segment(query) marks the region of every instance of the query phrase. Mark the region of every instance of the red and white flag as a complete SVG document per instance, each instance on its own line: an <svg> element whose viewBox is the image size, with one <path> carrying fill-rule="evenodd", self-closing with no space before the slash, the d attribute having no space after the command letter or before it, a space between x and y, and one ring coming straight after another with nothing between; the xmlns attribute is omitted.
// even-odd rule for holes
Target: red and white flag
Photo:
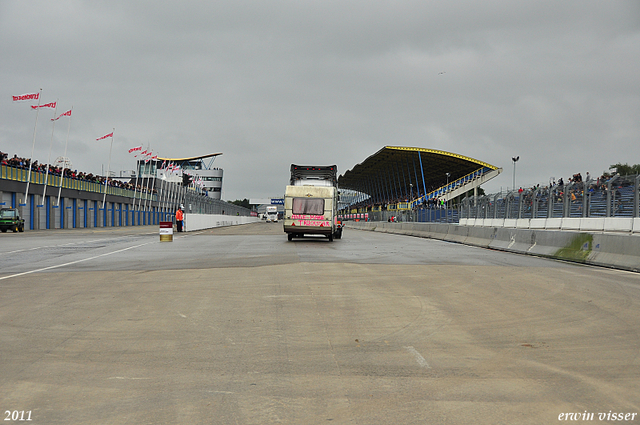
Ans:
<svg viewBox="0 0 640 425"><path fill-rule="evenodd" d="M50 102L52 103L42 104L44 105L31 106L32 109L49 108L55 109L56 107L57 102Z"/></svg>
<svg viewBox="0 0 640 425"><path fill-rule="evenodd" d="M70 110L63 113L56 118L50 120L53 121L58 120L60 118L64 116L71 116L72 110Z"/></svg>
<svg viewBox="0 0 640 425"><path fill-rule="evenodd" d="M145 163L148 163L151 158L152 152L148 152L145 156L145 160L144 158Z"/></svg>
<svg viewBox="0 0 640 425"><path fill-rule="evenodd" d="M96 139L97 141L105 139L109 137L113 137L113 132L110 133L105 135L101 137Z"/></svg>
<svg viewBox="0 0 640 425"><path fill-rule="evenodd" d="M135 156L139 155L135 152L140 152L142 150L142 146L138 146L140 147L136 147L129 149L128 153L129 152L131 155L132 153L136 155Z"/></svg>
<svg viewBox="0 0 640 425"><path fill-rule="evenodd" d="M35 100L36 100L40 99L39 98L40 93L34 93L32 94L25 94L16 96L12 96L13 101Z"/></svg>

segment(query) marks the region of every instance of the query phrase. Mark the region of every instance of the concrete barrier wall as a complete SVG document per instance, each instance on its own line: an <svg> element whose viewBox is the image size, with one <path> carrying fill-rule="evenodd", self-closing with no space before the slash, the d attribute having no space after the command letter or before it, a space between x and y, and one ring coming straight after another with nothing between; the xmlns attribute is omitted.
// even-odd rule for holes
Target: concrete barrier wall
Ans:
<svg viewBox="0 0 640 425"><path fill-rule="evenodd" d="M219 215L192 214L185 214L184 219L185 231L193 231L226 226L231 226L259 222L259 218L255 217L239 216Z"/></svg>
<svg viewBox="0 0 640 425"><path fill-rule="evenodd" d="M640 233L640 218L620 217L589 217L587 218L548 218L526 219L460 219L459 224L465 226L481 227L484 226L547 230L556 229L595 232L621 232Z"/></svg>
<svg viewBox="0 0 640 425"><path fill-rule="evenodd" d="M636 272L640 272L640 235L629 232L623 233L609 233L568 230L556 230L529 228L512 227L469 226L454 224L428 223L349 222L345 226L350 228L430 238L530 255L540 256L588 264L617 268Z"/></svg>

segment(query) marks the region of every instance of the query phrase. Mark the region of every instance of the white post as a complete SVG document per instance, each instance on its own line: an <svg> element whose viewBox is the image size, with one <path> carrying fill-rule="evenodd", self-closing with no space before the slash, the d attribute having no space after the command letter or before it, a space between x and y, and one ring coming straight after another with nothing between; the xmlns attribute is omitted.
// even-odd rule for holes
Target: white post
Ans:
<svg viewBox="0 0 640 425"><path fill-rule="evenodd" d="M104 209L106 208L105 204L106 198L106 194L108 182L108 180L110 172L110 165L112 150L114 135L115 129L114 127L111 136L111 140L110 151L109 156L107 173L105 177L105 186L103 198L102 207ZM106 228L106 223L105 226Z"/></svg>
<svg viewBox="0 0 640 425"><path fill-rule="evenodd" d="M153 191L155 188L155 182L156 178L154 174L154 177L151 189L151 196L153 195ZM149 202L150 210L152 207L152 197ZM158 204L159 206L159 201ZM159 200L159 197L158 198Z"/></svg>
<svg viewBox="0 0 640 425"><path fill-rule="evenodd" d="M139 211L142 205L142 186L141 188L141 192L138 203L138 209ZM145 151L145 156L147 152L148 154L149 144L147 148ZM144 176L142 179L142 185L144 185ZM135 205L135 202L134 203Z"/></svg>
<svg viewBox="0 0 640 425"><path fill-rule="evenodd" d="M136 177L134 187L133 209L133 215L135 218L135 208L136 200L137 188L138 184L139 172L138 162L136 159Z"/></svg>
<svg viewBox="0 0 640 425"><path fill-rule="evenodd" d="M50 148L47 166L46 169L44 185L42 201L43 201L43 205L45 203L46 195L46 190L48 182L48 176L49 172L51 155L53 138L55 126L58 100L56 100L56 106L54 109L52 128L51 138L50 143Z"/></svg>
<svg viewBox="0 0 640 425"><path fill-rule="evenodd" d="M59 207L61 191L61 188L64 177L64 171L66 167L66 159L68 143L70 127L71 119L71 115L69 115L68 129L67 134L64 153L63 160L63 165L60 178L59 187L58 197L57 202L57 206ZM70 111L72 112L73 108L73 105Z"/></svg>
<svg viewBox="0 0 640 425"><path fill-rule="evenodd" d="M42 89L40 89L38 100L38 105L36 109L36 119L34 129L31 155L29 163L29 167L28 176L25 194L24 204L26 204L28 199L28 195L31 175L31 170L32 164L35 145L37 125L40 106L41 97Z"/></svg>
<svg viewBox="0 0 640 425"><path fill-rule="evenodd" d="M147 206L150 202L148 201L150 200L149 195L150 195L149 188L151 172L151 164L149 159L147 162L146 160L146 164L149 164L149 171L147 179L146 192L145 202L144 209L145 213L147 210Z"/></svg>

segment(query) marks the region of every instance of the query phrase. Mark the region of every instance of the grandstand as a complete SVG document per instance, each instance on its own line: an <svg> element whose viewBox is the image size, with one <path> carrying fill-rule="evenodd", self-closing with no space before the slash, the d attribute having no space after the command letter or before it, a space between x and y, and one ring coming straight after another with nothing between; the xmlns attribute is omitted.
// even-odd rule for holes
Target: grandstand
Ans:
<svg viewBox="0 0 640 425"><path fill-rule="evenodd" d="M369 157L363 162L339 177L338 184L343 192L342 203L346 203L348 212L352 213L371 212L386 210L410 210L433 204L437 201L444 203L471 190L476 190L482 184L499 175L502 169L484 162L458 154L438 150L410 147L386 146Z"/></svg>
<svg viewBox="0 0 640 425"><path fill-rule="evenodd" d="M189 175L200 182L205 193L210 197L216 199L221 199L223 174L223 169L219 168L212 168L213 161L223 153L215 153L200 156L181 158L159 158L147 161L143 160L138 161L139 176L143 176L147 175L154 176L179 184L182 180L182 172ZM176 174L167 170L168 164L173 164L179 166L181 173ZM204 159L210 159L209 163L205 163ZM164 163L165 168L162 167Z"/></svg>

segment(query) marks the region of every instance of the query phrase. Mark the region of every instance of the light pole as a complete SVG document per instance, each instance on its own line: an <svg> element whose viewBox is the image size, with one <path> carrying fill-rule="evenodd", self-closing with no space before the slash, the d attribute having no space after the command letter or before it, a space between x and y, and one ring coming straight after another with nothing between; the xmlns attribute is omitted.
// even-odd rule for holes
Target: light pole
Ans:
<svg viewBox="0 0 640 425"><path fill-rule="evenodd" d="M410 208L410 213L411 221L414 221L413 214L414 207L413 202L413 185L414 184L410 183L410 204L409 202Z"/></svg>
<svg viewBox="0 0 640 425"><path fill-rule="evenodd" d="M445 200L445 211L446 223L448 223L448 198L447 193L449 190L449 180L450 174L448 171L446 174L445 172L447 179L447 183L445 192L445 196L447 197Z"/></svg>
<svg viewBox="0 0 640 425"><path fill-rule="evenodd" d="M519 159L519 156L515 157L512 157L513 165L514 165L513 172L513 190L517 189L516 188L516 163Z"/></svg>

